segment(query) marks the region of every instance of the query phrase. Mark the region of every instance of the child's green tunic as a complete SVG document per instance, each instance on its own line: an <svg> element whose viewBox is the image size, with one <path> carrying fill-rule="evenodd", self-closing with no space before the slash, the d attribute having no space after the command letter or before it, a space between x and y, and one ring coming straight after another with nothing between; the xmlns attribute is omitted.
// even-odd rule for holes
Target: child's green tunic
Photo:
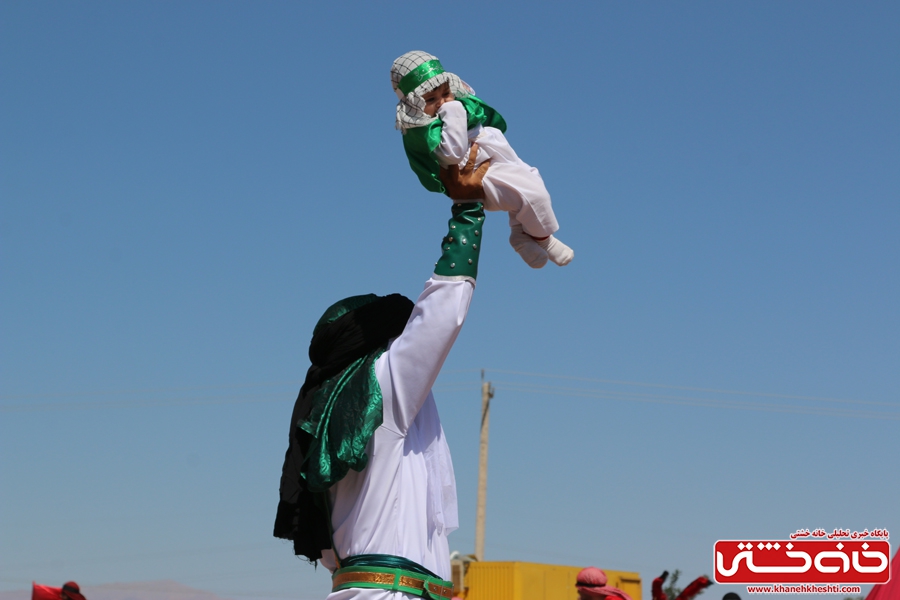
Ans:
<svg viewBox="0 0 900 600"><path fill-rule="evenodd" d="M439 178L440 165L433 152L441 144L441 135L443 123L439 117L426 126L407 129L403 136L403 144L411 167L425 188L434 192L445 193L445 189ZM507 128L506 123L502 116L496 111L474 95L458 99L465 107L468 117L467 128L471 129L478 125L493 127L505 133Z"/></svg>

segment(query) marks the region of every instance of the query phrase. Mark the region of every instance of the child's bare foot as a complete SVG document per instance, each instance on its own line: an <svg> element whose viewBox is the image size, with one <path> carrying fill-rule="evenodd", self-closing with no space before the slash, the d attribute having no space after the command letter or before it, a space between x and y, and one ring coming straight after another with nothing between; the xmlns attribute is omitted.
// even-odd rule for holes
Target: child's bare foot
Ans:
<svg viewBox="0 0 900 600"><path fill-rule="evenodd" d="M510 244L514 249L530 267L537 269L542 268L548 262L548 252L531 236L525 233L520 224L511 226L511 234L509 240Z"/></svg>
<svg viewBox="0 0 900 600"><path fill-rule="evenodd" d="M540 247L548 254L549 260L560 266L564 266L570 263L574 257L574 251L565 244L560 241L552 235L542 238L533 238Z"/></svg>

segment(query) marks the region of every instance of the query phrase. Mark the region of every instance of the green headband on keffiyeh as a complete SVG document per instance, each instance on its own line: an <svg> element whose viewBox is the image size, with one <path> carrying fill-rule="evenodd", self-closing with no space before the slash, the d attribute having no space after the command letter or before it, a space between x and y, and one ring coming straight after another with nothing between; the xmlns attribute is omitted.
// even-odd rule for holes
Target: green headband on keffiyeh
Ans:
<svg viewBox="0 0 900 600"><path fill-rule="evenodd" d="M410 51L397 58L391 68L391 85L399 100L397 107L395 126L404 133L409 129L428 125L434 122L437 116L425 114L425 101L422 96L447 83L456 101L475 93L472 89L456 75L445 70L437 56L421 51Z"/></svg>
<svg viewBox="0 0 900 600"><path fill-rule="evenodd" d="M398 88L405 96L417 88L421 84L438 75L445 72L439 60L435 59L426 62L413 69L402 78L398 84Z"/></svg>

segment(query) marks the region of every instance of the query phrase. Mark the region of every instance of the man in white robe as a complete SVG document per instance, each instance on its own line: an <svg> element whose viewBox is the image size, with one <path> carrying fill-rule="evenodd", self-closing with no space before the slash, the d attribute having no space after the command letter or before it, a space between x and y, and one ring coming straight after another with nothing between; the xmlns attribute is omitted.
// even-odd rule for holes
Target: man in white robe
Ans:
<svg viewBox="0 0 900 600"><path fill-rule="evenodd" d="M447 234L442 241L442 255L411 312L403 313L403 302L392 297L359 296L343 300L329 309L316 327L310 352L313 362L292 420L291 444L286 457L275 536L294 540L296 553L320 562L333 572L333 590L328 600L364 599L441 598L448 600L452 595L448 534L458 527L456 491L452 462L431 389L466 317L475 286L484 215L481 202L454 204ZM472 170L472 162L460 171L453 167L445 175L451 197L468 200L483 193L480 183L487 166ZM409 315L398 336L385 322Z"/></svg>

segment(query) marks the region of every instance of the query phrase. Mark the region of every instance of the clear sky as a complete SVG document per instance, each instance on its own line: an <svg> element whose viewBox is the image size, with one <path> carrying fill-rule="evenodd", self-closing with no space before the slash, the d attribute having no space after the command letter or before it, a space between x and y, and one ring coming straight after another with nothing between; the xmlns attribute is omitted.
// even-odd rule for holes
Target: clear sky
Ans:
<svg viewBox="0 0 900 600"><path fill-rule="evenodd" d="M401 292L415 298L432 270L449 211L447 198L423 190L405 162L388 76L392 59L413 48L432 52L505 116L513 148L543 174L574 263L533 272L508 247L505 215L489 216L479 280L470 316L435 391L456 466L462 527L450 537L452 549L473 552L480 368L493 383L486 557L639 571L646 585L664 569L710 575L716 539L781 539L799 528L887 528L900 540L900 480L896 464L900 425L900 7L892 2L488 3L340 2L0 2L0 589L22 589L33 580L50 584L172 579L232 598L321 598L328 586L327 573L301 563L271 532L292 404L308 364L306 351L313 324L330 303L349 294ZM703 597L719 598L732 587L716 586Z"/></svg>

